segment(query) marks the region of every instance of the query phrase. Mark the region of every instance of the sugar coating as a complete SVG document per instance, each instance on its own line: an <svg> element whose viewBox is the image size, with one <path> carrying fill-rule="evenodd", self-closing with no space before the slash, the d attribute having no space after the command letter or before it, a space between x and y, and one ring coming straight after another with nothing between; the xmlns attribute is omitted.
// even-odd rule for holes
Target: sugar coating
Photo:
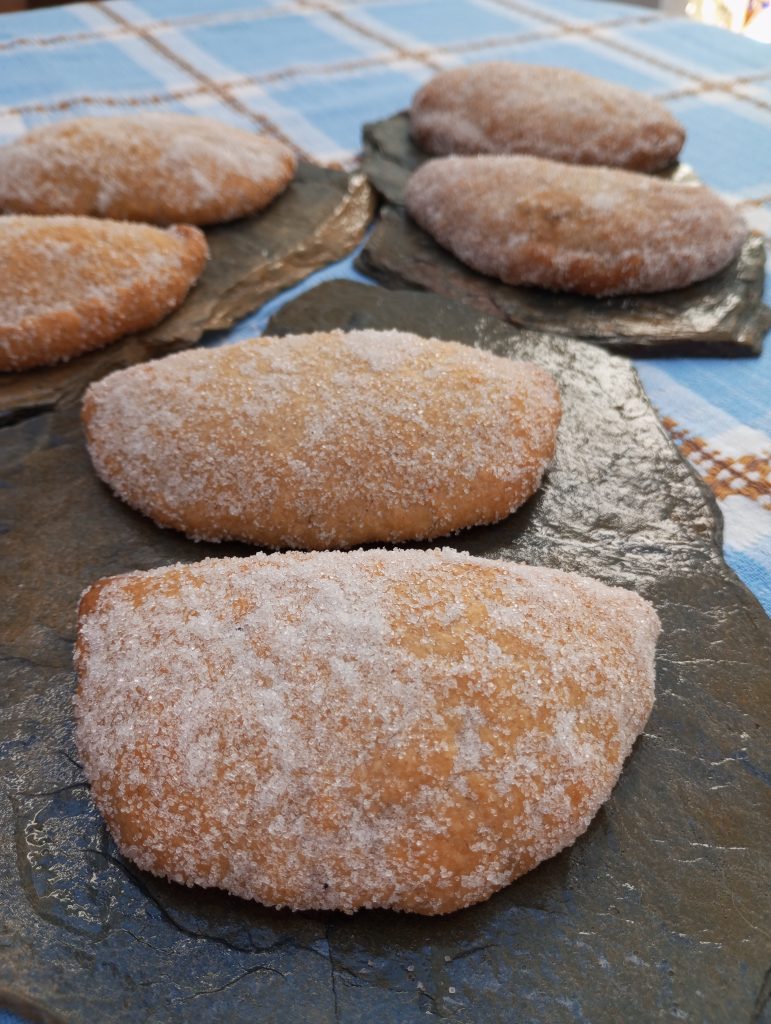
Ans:
<svg viewBox="0 0 771 1024"><path fill-rule="evenodd" d="M178 306L199 276L209 255L203 232L191 226L176 226L163 230L151 226L66 216L48 217L15 215L0 217L0 370L16 370L55 363L103 346L128 333L152 327Z"/></svg>
<svg viewBox="0 0 771 1024"><path fill-rule="evenodd" d="M423 164L408 180L405 205L416 222L467 266L513 285L527 285L597 296L659 292L686 286L719 272L737 256L748 232L742 217L708 188L677 183L623 170L593 167L577 167L528 156L443 157Z"/></svg>
<svg viewBox="0 0 771 1024"><path fill-rule="evenodd" d="M85 117L41 126L0 149L0 207L10 212L44 214L80 214L165 224L178 222L207 224L230 220L262 209L287 187L296 172L296 161L292 152L280 142L209 119L180 114L150 113L107 117Z"/></svg>
<svg viewBox="0 0 771 1024"><path fill-rule="evenodd" d="M685 129L659 102L631 89L567 69L498 62L488 62L442 72L429 81L414 96L411 112L411 133L422 148L433 155L462 154L528 154L571 163L615 166L642 171L652 171L672 164L684 143Z"/></svg>
<svg viewBox="0 0 771 1024"><path fill-rule="evenodd" d="M337 331L277 338L261 338L211 351L189 351L116 373L89 387L82 407L88 447L96 472L126 501L163 525L180 529L196 539L237 539L273 548L348 547L371 541L428 538L507 516L536 490L554 451L560 408L557 386L546 370L465 346L393 331Z"/></svg>
<svg viewBox="0 0 771 1024"><path fill-rule="evenodd" d="M452 551L374 550L216 559L102 580L81 601L76 657L79 684L75 704L77 743L93 796L123 854L144 869L188 885L218 886L240 896L299 910L387 907L426 914L445 913L481 900L577 839L607 798L654 701L654 651L660 623L653 607L635 594L571 574L472 557Z"/></svg>

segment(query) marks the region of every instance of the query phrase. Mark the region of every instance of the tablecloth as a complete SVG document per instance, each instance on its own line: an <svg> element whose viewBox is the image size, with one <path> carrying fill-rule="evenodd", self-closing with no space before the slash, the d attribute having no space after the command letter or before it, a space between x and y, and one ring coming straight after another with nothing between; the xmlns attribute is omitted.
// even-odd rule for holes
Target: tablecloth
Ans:
<svg viewBox="0 0 771 1024"><path fill-rule="evenodd" d="M0 142L10 140L34 125L81 114L168 109L204 114L283 138L300 154L325 164L353 166L361 143L361 125L406 107L418 85L440 69L478 60L501 59L573 67L661 98L685 125L688 135L683 157L704 181L740 207L751 226L771 238L771 47L687 20L668 18L648 9L594 0L562 0L554 4L510 0L113 0L0 16ZM747 359L649 359L635 363L649 395L671 435L715 493L724 514L725 559L771 612L771 341L762 357ZM286 295L238 325L231 338L254 336ZM311 278L301 289L325 277L357 277L349 259Z"/></svg>
<svg viewBox="0 0 771 1024"><path fill-rule="evenodd" d="M664 100L688 129L684 156L703 180L740 207L751 226L771 237L771 48L691 22L620 4L572 0L546 6L517 0L207 0L116 0L0 16L0 143L35 125L84 113L171 109L209 115L287 140L300 154L325 164L355 164L362 124L405 108L418 85L440 69L476 60L503 59L571 67L635 88ZM771 342L757 359L648 359L635 365L668 430L716 494L725 518L725 558L767 609L771 611ZM358 277L348 260L323 271L239 324L229 337L235 339L257 334L285 298L325 277ZM13 1019L0 1012L0 1023Z"/></svg>

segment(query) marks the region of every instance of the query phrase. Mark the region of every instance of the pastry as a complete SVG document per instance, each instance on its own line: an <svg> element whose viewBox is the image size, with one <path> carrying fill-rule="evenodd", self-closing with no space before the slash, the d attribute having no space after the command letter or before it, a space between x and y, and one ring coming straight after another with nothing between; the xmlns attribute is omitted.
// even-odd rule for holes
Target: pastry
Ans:
<svg viewBox="0 0 771 1024"><path fill-rule="evenodd" d="M395 332L339 331L278 338L262 338L209 351L189 351L117 372L92 385L84 398L83 417L89 451L97 473L121 498L159 523L205 540L235 539L272 548L342 548L370 542L431 538L505 517L535 492L554 451L560 408L557 388L547 370L465 346Z"/></svg>
<svg viewBox="0 0 771 1024"><path fill-rule="evenodd" d="M615 166L640 171L653 171L674 163L686 137L683 127L659 102L631 89L568 69L489 61L439 73L419 90L414 97L410 114L411 133L419 146L431 155L466 154L528 154L571 163Z"/></svg>
<svg viewBox="0 0 771 1024"><path fill-rule="evenodd" d="M209 119L180 114L150 113L107 117L86 117L43 125L0 148L0 209L15 213L88 215L161 224L184 223L204 225L231 220L263 209L287 187L297 170L294 154L280 142Z"/></svg>
<svg viewBox="0 0 771 1024"><path fill-rule="evenodd" d="M75 217L4 216L0 218L0 370L18 370L59 362L104 346L127 334L152 327L179 306L203 270L209 251L202 231L190 226L177 226L164 230L151 226Z"/></svg>
<svg viewBox="0 0 771 1024"><path fill-rule="evenodd" d="M722 270L738 255L748 231L741 217L707 187L681 184L617 169L572 166L528 156L444 157L426 162L407 181L406 208L415 221L439 243L469 267L513 285L533 285L549 289L598 296L659 292L688 286Z"/></svg>
<svg viewBox="0 0 771 1024"><path fill-rule="evenodd" d="M478 902L576 840L608 797L653 705L654 651L660 623L652 607L634 593L557 571L473 558L453 551L371 550L213 559L101 580L81 600L77 645L76 738L93 797L122 853L141 868L184 884L221 887L239 896L298 910L385 907L436 915Z"/></svg>

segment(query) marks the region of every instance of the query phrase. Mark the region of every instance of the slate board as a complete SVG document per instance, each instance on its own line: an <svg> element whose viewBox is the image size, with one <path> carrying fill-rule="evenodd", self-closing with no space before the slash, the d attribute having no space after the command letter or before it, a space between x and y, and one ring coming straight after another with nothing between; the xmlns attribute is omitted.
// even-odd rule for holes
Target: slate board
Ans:
<svg viewBox="0 0 771 1024"><path fill-rule="evenodd" d="M765 247L761 237L750 236L738 258L718 275L688 288L646 296L611 297L602 299L551 292L539 288L510 286L466 267L413 222L402 209L406 182L413 171L430 158L410 140L408 114L404 112L365 127L362 168L376 189L388 200L357 263L359 269L387 287L424 289L466 303L480 311L520 326L562 334L605 346L614 351L637 355L670 355L751 356L761 353L764 336L771 325L771 310L763 304ZM678 163L661 175L682 182L698 180L690 167Z"/></svg>
<svg viewBox="0 0 771 1024"><path fill-rule="evenodd" d="M205 230L212 256L201 278L180 308L154 328L62 364L21 372L0 373L0 424L51 407L62 399L77 397L92 380L127 365L195 345L206 332L225 329L313 271L345 256L359 243L374 214L374 194L362 174L351 175L301 162L295 180L273 204L257 215Z"/></svg>
<svg viewBox="0 0 771 1024"><path fill-rule="evenodd" d="M253 550L243 546L198 545L154 525L113 498L91 472L73 405L34 416L0 431L2 552L9 601L0 607L0 650L5 680L0 723L0 920L0 1007L3 987L71 1024L204 1021L208 1024L411 1024L435 1018L456 1023L674 1021L749 1023L769 1020L768 944L769 760L762 730L768 726L769 623L756 601L721 560L719 514L708 492L666 438L628 362L595 347L514 329L439 298L334 281L305 294L284 308L270 325L276 333L343 326L411 329L537 360L559 378L565 409L556 463L537 497L499 525L464 532L446 542L464 551L574 570L638 590L655 604L662 618L655 710L608 803L575 845L480 905L440 919L383 912L296 914L274 911L212 891L186 889L145 875L119 857L89 799L73 746L70 701L74 686L71 651L79 591L103 574Z"/></svg>

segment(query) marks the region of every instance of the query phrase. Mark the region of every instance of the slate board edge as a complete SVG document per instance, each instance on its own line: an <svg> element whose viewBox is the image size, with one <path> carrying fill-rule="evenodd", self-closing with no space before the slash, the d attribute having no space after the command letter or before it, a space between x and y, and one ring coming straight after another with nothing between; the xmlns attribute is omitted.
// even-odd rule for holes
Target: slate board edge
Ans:
<svg viewBox="0 0 771 1024"><path fill-rule="evenodd" d="M757 597L724 559L724 518L716 496L691 462L682 453L662 423L647 393L637 370L630 358L622 353L605 350L608 356L628 363L636 387L669 450L685 468L701 494L703 502L710 514L711 523L710 542L713 555L726 575L731 577L738 591L742 593L745 601L756 608L765 619L771 620ZM266 333L287 334L280 327L283 311L296 304L311 300L314 294L343 285L355 288L370 287L342 278L325 281L299 296L275 312L266 326ZM397 294L401 292L412 295L428 295L447 303L456 305L473 315L485 317L483 313L425 289L417 288L394 288L386 289ZM505 321L500 321L501 325L508 328L513 333L522 330L532 335L541 335L548 337L548 333L529 328L520 328ZM592 348L591 342L575 339L574 344ZM463 530L454 536L462 538Z"/></svg>
<svg viewBox="0 0 771 1024"><path fill-rule="evenodd" d="M681 452L662 423L646 391L635 366L629 358L620 353L607 351L607 355L627 363L639 394L648 408L661 436L670 450L685 468L701 493L704 503L710 511L712 522L712 530L710 538L714 551L727 571L733 576L741 589L745 590L765 615L764 610L755 596L725 561L723 557L723 542L724 518L716 497L694 466ZM327 290L335 289L339 286L367 287L344 278L337 278L323 282L287 304L273 314L266 326L266 334L285 334L280 325L283 311L306 298L309 302L315 294ZM393 287L386 290L395 294L427 295L450 304L455 304L472 314L484 318L484 314L425 289L415 288L408 289ZM514 334L522 330L531 335L541 334L544 338L549 337L548 333L529 328L520 328L505 321L499 323ZM574 344L592 348L591 343L575 339ZM454 536L463 537L463 530Z"/></svg>
<svg viewBox="0 0 771 1024"><path fill-rule="evenodd" d="M165 339L155 348L151 340L185 305L187 299L160 322L146 331L124 336L109 344L55 365L2 375L8 382L33 380L36 372L73 366L92 357L103 359L105 365L98 365L83 381L77 378L52 386L38 396L33 395L18 405L6 406L6 395L0 391L0 428L41 413L78 402L88 385L114 371L200 345L207 335L229 329L236 323L257 311L283 291L295 286L311 274L343 258L354 250L370 226L377 207L377 194L367 178L359 171L344 173L310 163L306 165L311 174L330 172L335 178L346 178L346 185L332 213L278 259L267 265L260 276L269 280L268 287L260 291L256 303L247 302L243 295L248 277L244 277L228 291L222 292L208 322L200 327L194 340L185 337ZM232 293L240 294L240 308L232 315L221 308ZM270 283L270 277L283 266L291 269L287 278ZM133 349L140 345L144 350L139 359L130 355L129 345ZM322 260L319 253L319 236L328 251ZM227 230L230 224L212 225L208 230ZM356 217L354 226L346 223L346 217ZM342 226L340 241L335 236ZM231 222L236 225L249 218Z"/></svg>
<svg viewBox="0 0 771 1024"><path fill-rule="evenodd" d="M747 313L732 334L734 339L725 338L719 341L699 340L694 341L653 339L648 336L603 335L562 333L562 337L597 345L613 353L638 358L756 358L762 354L764 340L771 325L771 308L763 302L763 294L765 275L759 271L756 280L752 282L752 289L757 295L757 304L748 308ZM358 271L389 290L409 290L438 295L453 302L451 297L402 275L399 270L380 264L372 254L382 231L399 229L392 226L384 227L383 215L393 211L405 216L405 211L396 204L383 203L364 246L354 260L354 266ZM515 328L539 330L538 326L517 322L504 314L499 316L491 311L480 309L471 301L461 300L463 304L480 315L493 316ZM437 244L426 235L433 245Z"/></svg>
<svg viewBox="0 0 771 1024"><path fill-rule="evenodd" d="M712 495L690 465L686 462L685 464L688 468L688 472L692 478L698 481L698 486L703 495L709 499L705 504L709 506L712 513L712 517L714 524L714 536L712 539L713 546L719 539L721 518L716 504ZM662 436L666 438L668 447L677 453L677 450L664 430L654 414L655 421ZM644 395L644 391L635 373L636 385L639 389L642 395ZM471 315L477 315L473 311L465 311ZM684 461L678 452L678 461ZM729 570L730 576L736 578L734 573ZM353 282L345 282L346 285L351 285ZM329 285L335 284L335 282L329 282ZM740 584L743 590L746 590L742 584ZM440 300L442 301L449 302L449 300ZM505 328L505 324L500 325ZM647 395L645 399L647 404ZM327 286L321 285L322 288ZM539 332L531 332L536 334ZM714 512L718 513L716 516ZM311 293L305 293L310 295Z"/></svg>

